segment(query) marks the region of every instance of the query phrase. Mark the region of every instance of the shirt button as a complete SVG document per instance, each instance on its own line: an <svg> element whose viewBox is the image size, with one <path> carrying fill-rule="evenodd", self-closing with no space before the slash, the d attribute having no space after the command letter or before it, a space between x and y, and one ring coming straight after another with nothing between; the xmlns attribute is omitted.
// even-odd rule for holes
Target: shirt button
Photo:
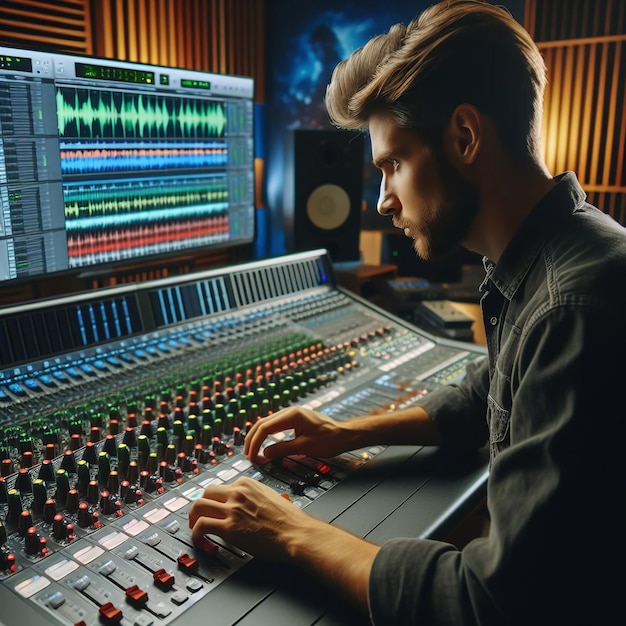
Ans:
<svg viewBox="0 0 626 626"><path fill-rule="evenodd" d="M497 325L498 321L498 318L494 316L493 315L490 319L490 324L493 326Z"/></svg>

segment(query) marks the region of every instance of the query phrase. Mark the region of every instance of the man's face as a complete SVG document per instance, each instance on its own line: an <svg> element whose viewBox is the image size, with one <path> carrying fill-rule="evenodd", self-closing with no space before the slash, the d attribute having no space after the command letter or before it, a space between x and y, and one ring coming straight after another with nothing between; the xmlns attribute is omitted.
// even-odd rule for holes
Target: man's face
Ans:
<svg viewBox="0 0 626 626"><path fill-rule="evenodd" d="M382 174L378 211L383 215L390 215L394 226L403 229L406 235L414 239L414 245L417 255L427 261L444 257L466 241L470 227L479 209L478 195L475 188L459 175L444 155L434 155L412 131L398 127L390 116L378 114L370 119L369 127L374 164L381 170Z"/></svg>

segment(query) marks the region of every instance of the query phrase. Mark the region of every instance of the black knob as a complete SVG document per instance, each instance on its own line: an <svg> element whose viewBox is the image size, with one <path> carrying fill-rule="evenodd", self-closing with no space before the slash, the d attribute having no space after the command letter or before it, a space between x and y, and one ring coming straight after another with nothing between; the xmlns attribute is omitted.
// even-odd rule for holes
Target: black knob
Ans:
<svg viewBox="0 0 626 626"><path fill-rule="evenodd" d="M85 502L80 502L78 509L78 526L82 528L88 527L92 524L93 520L92 512L89 509L89 505Z"/></svg>
<svg viewBox="0 0 626 626"><path fill-rule="evenodd" d="M27 531L33 524L33 519L30 510L23 510L20 514L18 521L18 530L19 534L23 537L26 535Z"/></svg>
<svg viewBox="0 0 626 626"><path fill-rule="evenodd" d="M42 461L38 474L38 478L47 482L53 482L55 479L54 467L52 461L47 458Z"/></svg>
<svg viewBox="0 0 626 626"><path fill-rule="evenodd" d="M53 519L53 528L52 533L55 540L60 542L65 540L67 537L67 531L66 526L63 515L61 513L57 513Z"/></svg>
<svg viewBox="0 0 626 626"><path fill-rule="evenodd" d="M35 555L42 551L42 548L45 548L45 538L42 538L38 535L37 530L34 526L30 526L27 530L25 534L25 552L29 555Z"/></svg>
<svg viewBox="0 0 626 626"><path fill-rule="evenodd" d="M42 517L44 522L48 524L54 524L54 519L57 513L56 501L53 499L47 499L44 504L43 509Z"/></svg>
<svg viewBox="0 0 626 626"><path fill-rule="evenodd" d="M15 483L15 488L19 490L22 493L32 493L32 488L33 488L31 475L26 468L21 468L18 473Z"/></svg>
<svg viewBox="0 0 626 626"><path fill-rule="evenodd" d="M76 489L70 489L67 495L66 502L66 508L69 514L76 514L79 508L80 503L79 494Z"/></svg>

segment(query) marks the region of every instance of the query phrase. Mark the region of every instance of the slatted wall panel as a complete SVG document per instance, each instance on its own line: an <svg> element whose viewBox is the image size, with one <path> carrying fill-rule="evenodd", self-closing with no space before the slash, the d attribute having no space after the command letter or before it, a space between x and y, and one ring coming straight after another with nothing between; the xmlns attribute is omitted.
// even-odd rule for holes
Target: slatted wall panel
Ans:
<svg viewBox="0 0 626 626"><path fill-rule="evenodd" d="M621 223L626 224L626 0L525 0L525 25L537 43L544 56L548 70L549 82L546 92L543 125L543 138L546 161L553 174L567 169L576 171L590 201L606 211Z"/></svg>
<svg viewBox="0 0 626 626"><path fill-rule="evenodd" d="M94 55L213 72L252 76L255 80L257 103L264 100L264 0L84 0L91 3Z"/></svg>
<svg viewBox="0 0 626 626"><path fill-rule="evenodd" d="M92 51L90 4L84 0L0 0L0 43L10 46L60 50L71 53L88 54Z"/></svg>

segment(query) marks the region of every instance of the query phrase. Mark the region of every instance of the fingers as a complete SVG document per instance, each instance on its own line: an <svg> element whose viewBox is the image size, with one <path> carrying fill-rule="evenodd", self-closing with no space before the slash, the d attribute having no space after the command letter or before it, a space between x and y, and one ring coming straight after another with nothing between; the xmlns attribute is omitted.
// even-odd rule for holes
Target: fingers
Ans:
<svg viewBox="0 0 626 626"><path fill-rule="evenodd" d="M289 407L278 412L271 416L266 417L259 420L253 425L247 434L244 443L244 454L250 459L254 461L261 459L260 452L262 446L268 436L275 433L293 428L297 412L293 407Z"/></svg>
<svg viewBox="0 0 626 626"><path fill-rule="evenodd" d="M192 527L197 521L201 517L205 516L222 519L225 517L224 504L227 500L227 494L223 486L210 486L205 489L202 497L194 501L189 511L189 526Z"/></svg>
<svg viewBox="0 0 626 626"><path fill-rule="evenodd" d="M204 537L207 533L222 536L226 533L226 505L228 498L228 487L219 486L210 486L205 489L203 496L194 502L189 511L189 526L192 530L192 539L195 544L200 546L205 541Z"/></svg>
<svg viewBox="0 0 626 626"><path fill-rule="evenodd" d="M211 534L219 536L225 536L224 520L207 516L202 516L197 519L191 528L192 532L192 540L195 545L202 546L206 541L205 535Z"/></svg>

